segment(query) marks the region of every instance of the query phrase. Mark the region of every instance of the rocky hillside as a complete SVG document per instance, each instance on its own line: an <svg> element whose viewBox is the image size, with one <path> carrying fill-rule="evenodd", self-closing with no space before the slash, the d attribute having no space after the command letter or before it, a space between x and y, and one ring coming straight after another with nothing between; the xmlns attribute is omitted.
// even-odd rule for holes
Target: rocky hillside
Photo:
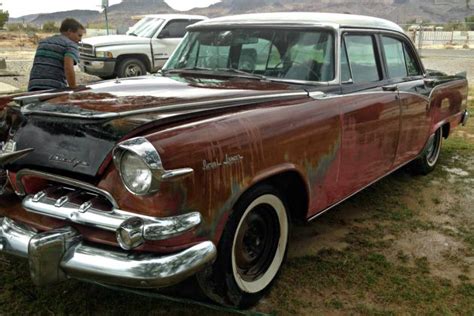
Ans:
<svg viewBox="0 0 474 316"><path fill-rule="evenodd" d="M425 21L437 22L439 23L457 20L463 21L466 16L474 15L474 2L468 7L466 0L321 0L317 1L313 0L221 0L221 2L207 8L190 10L186 13L202 14L210 17L235 14L258 12L293 11L313 11L360 14L381 17L402 24L417 18L421 18ZM131 17L144 14L161 13L179 13L166 4L164 0L123 0L122 3L114 5L109 8L109 19L112 25L129 25L133 23ZM77 10L71 11L42 14L35 16L28 16L27 22L40 25L47 21L54 21L59 22L67 16L74 17L84 23L102 23L104 19L103 14L97 11ZM22 17L9 22L21 21Z"/></svg>
<svg viewBox="0 0 474 316"><path fill-rule="evenodd" d="M388 19L400 23L404 23L413 19L420 18L426 21L439 22L447 22L455 20L463 20L467 16L474 15L474 3L472 3L468 9L466 0L321 0L317 1L311 0L222 0L222 2L205 9L195 11L205 14L209 10L222 12L224 14L234 14L238 13L288 11L312 11L346 13L359 14L375 16Z"/></svg>

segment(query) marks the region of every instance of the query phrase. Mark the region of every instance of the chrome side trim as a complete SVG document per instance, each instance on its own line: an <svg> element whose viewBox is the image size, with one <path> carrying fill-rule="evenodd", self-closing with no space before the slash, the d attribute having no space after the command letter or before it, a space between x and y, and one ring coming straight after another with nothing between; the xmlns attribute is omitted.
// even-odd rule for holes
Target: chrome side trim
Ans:
<svg viewBox="0 0 474 316"><path fill-rule="evenodd" d="M177 253L165 255L160 255L149 253L139 253L127 252L83 244L82 237L74 229L67 227L38 234L31 228L15 222L7 218L0 218L0 252L7 253L28 258L30 262L30 271L36 284L43 285L60 281L67 277L121 286L141 288L157 288L175 284L194 274L204 268L215 260L217 252L215 245L210 241L204 241Z"/></svg>

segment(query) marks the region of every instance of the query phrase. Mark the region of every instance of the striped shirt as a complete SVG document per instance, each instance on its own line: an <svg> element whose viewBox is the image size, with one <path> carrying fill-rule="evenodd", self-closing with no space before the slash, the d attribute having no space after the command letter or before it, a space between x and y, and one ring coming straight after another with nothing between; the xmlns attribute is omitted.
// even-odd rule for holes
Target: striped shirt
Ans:
<svg viewBox="0 0 474 316"><path fill-rule="evenodd" d="M67 83L64 68L64 57L67 56L72 58L76 65L79 61L79 57L78 44L63 35L55 35L39 42L30 74L30 78L28 87L28 91L67 88Z"/></svg>

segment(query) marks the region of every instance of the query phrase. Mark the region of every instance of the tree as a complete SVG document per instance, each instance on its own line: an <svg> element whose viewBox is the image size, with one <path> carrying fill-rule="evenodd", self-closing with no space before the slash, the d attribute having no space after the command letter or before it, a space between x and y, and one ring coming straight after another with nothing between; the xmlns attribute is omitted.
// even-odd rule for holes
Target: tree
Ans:
<svg viewBox="0 0 474 316"><path fill-rule="evenodd" d="M474 14L473 16L467 17L465 18L466 26L468 30L474 31Z"/></svg>
<svg viewBox="0 0 474 316"><path fill-rule="evenodd" d="M9 17L9 12L7 11L0 10L0 28L3 28L4 24L8 21Z"/></svg>
<svg viewBox="0 0 474 316"><path fill-rule="evenodd" d="M55 33L59 32L59 28L58 27L55 23L54 21L47 21L43 24L42 28L43 32L51 33Z"/></svg>

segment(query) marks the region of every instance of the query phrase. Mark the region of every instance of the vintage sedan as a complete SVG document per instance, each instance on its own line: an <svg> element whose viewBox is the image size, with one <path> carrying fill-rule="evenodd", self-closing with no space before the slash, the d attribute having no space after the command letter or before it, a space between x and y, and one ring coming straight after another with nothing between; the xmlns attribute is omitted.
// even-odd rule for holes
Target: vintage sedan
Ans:
<svg viewBox="0 0 474 316"><path fill-rule="evenodd" d="M450 76L426 72L413 45L400 27L390 21L364 16L310 13L273 13L216 18L193 25L159 75L99 82L77 91L62 91L3 98L0 102L4 117L0 132L4 141L0 162L7 173L10 190L20 198L5 193L1 201L0 251L28 258L33 282L42 285L73 278L126 287L145 288L166 287L195 275L203 291L216 302L242 307L254 304L271 286L282 266L287 251L290 222L299 220L310 221L385 176L409 163L419 172L425 174L435 169L443 139L467 119L467 81L462 75Z"/></svg>

